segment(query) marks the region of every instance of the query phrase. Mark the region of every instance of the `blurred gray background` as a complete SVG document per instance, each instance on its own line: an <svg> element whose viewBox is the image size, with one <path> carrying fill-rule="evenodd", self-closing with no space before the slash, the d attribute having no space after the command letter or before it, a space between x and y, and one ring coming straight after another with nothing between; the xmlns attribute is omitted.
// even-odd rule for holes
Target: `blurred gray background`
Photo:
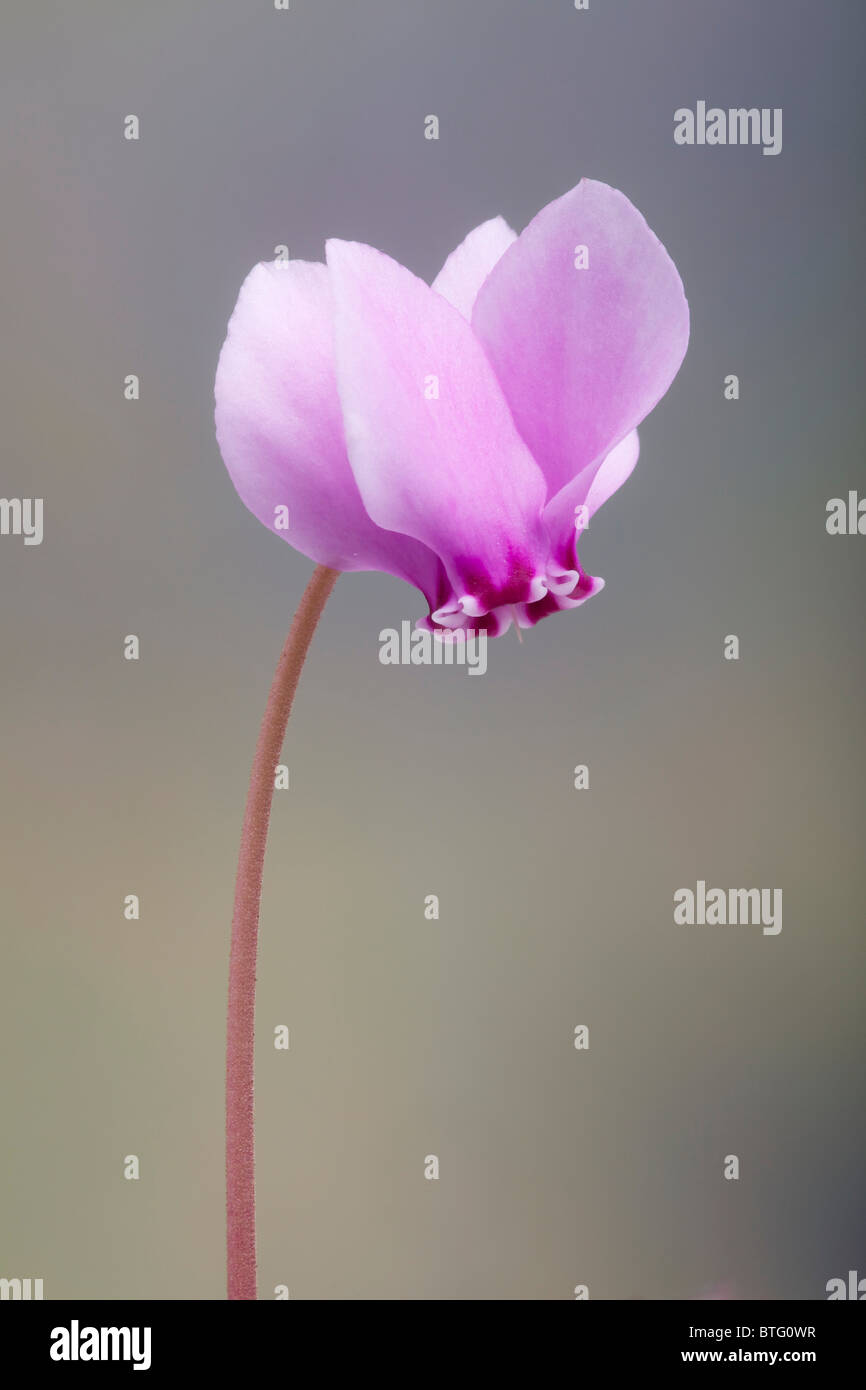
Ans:
<svg viewBox="0 0 866 1390"><path fill-rule="evenodd" d="M354 574L338 582L306 670L285 748L292 790L277 795L266 874L261 943L257 1088L261 1297L283 1282L300 1299L568 1299L585 1282L592 1298L824 1298L826 1280L866 1266L864 1234L862 728L864 539L825 534L826 499L866 485L862 456L863 6L855 1L594 0L585 14L566 0L296 0L282 13L267 0L19 5L2 19L2 495L45 497L45 543L2 537L2 1159L0 1276L43 1277L46 1298L224 1297L223 1130L224 1008L234 866L251 755L274 664L312 565L259 525L237 500L213 440L212 378L228 318L245 273L279 244L317 260L329 235L372 242L429 279L470 227L499 212L519 228L585 174L620 187L642 211L680 268L692 310L692 346L673 389L645 424L637 472L591 524L580 554L608 587L582 609L491 644L489 673L380 666L378 631L423 613L423 599L392 577ZM784 149L675 147L672 112L697 102L784 108ZM696 882L784 890L784 930L674 926L672 894ZM123 920L125 894L141 895L141 921ZM141 400L124 401L125 374L140 374ZM123 660L125 634L140 636L141 661ZM590 790L573 790L574 764L590 765ZM723 377L740 375L741 400L723 400ZM721 657L726 634L740 636L740 662ZM288 1054L271 1044L278 1023L292 1030ZM428 893L441 896L440 921L424 921ZM138 143L122 139L128 113L142 122ZM439 1155L440 1181L424 1181L426 1154ZM572 1047L578 1023L590 1026L589 1052ZM740 1156L740 1181L722 1178L729 1153ZM429 113L442 122L438 144L422 135ZM122 1177L129 1153L140 1156L140 1181Z"/></svg>

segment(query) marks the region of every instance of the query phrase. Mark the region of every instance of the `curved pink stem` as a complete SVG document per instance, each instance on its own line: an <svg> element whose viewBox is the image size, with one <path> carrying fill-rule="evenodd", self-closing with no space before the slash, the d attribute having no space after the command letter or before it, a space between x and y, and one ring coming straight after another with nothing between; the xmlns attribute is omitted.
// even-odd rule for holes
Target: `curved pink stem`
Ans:
<svg viewBox="0 0 866 1390"><path fill-rule="evenodd" d="M229 973L226 1070L227 1283L229 1300L256 1300L256 1271L254 1120L254 1035L257 941L263 870L275 775L288 720L303 664L319 619L340 572L320 565L315 569L301 600L273 678L255 752L242 830L235 893Z"/></svg>

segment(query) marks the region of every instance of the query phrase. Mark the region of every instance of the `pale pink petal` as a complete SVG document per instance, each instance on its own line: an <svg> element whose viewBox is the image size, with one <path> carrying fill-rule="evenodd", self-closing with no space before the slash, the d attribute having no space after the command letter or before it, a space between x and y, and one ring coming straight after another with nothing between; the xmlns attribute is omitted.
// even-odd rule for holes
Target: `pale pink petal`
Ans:
<svg viewBox="0 0 866 1390"><path fill-rule="evenodd" d="M633 431L599 463L594 461L556 494L547 505L544 512L544 519L553 544L555 557L564 565L570 567L576 564L575 542L594 514L631 474L637 462L640 447L637 429Z"/></svg>
<svg viewBox="0 0 866 1390"><path fill-rule="evenodd" d="M487 358L468 324L450 303L400 265L371 247L331 240L327 249L335 302L337 373L350 461L367 511L379 525L415 537L441 558L455 593L447 626L460 626L461 615L481 616L497 606L541 598L548 590L547 564L549 543L540 518L545 498L545 481L515 428Z"/></svg>
<svg viewBox="0 0 866 1390"><path fill-rule="evenodd" d="M595 460L606 457L643 419L667 390L683 359L689 336L689 311L677 269L641 215L623 194L597 181L587 180L540 212L493 268L478 294L471 321L493 365L520 432L546 476L550 497ZM589 268L576 269L580 247L586 247Z"/></svg>
<svg viewBox="0 0 866 1390"><path fill-rule="evenodd" d="M334 365L333 307L325 265L293 261L257 265L244 282L220 357L215 384L217 438L227 469L242 500L261 522L311 559L341 570L382 570L399 575L423 590L433 606L441 602L447 593L438 559L416 540L382 530L367 516L347 457ZM282 508L288 508L288 529L281 528Z"/></svg>
<svg viewBox="0 0 866 1390"><path fill-rule="evenodd" d="M500 215L476 227L450 255L431 287L445 297L466 319L470 319L478 291L505 251L518 238L516 233Z"/></svg>

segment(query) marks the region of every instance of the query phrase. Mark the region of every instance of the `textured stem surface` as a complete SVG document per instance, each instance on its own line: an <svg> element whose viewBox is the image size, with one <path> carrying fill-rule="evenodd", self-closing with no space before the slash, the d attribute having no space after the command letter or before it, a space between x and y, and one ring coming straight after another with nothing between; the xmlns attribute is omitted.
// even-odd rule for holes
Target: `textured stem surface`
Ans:
<svg viewBox="0 0 866 1390"><path fill-rule="evenodd" d="M255 1300L256 1293L255 1173L254 1168L254 1036L257 942L263 871L276 768L301 671L314 631L339 572L320 565L316 568L305 591L277 665L256 746L242 830L235 891L229 973L226 1070L227 1283L229 1300Z"/></svg>

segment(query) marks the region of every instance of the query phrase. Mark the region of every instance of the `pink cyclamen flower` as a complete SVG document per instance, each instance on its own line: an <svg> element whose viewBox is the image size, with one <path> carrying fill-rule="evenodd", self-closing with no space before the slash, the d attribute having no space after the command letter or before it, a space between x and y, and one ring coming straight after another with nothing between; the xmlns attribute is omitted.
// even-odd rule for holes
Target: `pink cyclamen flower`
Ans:
<svg viewBox="0 0 866 1390"><path fill-rule="evenodd" d="M644 219L623 194L600 182L586 180L542 210L518 237L501 217L478 226L447 260L431 288L385 254L359 243L329 240L326 265L296 261L256 265L243 285L220 358L216 381L216 428L222 456L241 499L260 520L308 557L334 570L385 570L415 585L426 597L430 614L418 624L444 633L468 627L499 635L514 621L527 628L554 611L576 607L603 586L582 570L576 553L579 530L632 472L638 456L637 426L669 388L686 352L690 316L678 271Z"/></svg>

